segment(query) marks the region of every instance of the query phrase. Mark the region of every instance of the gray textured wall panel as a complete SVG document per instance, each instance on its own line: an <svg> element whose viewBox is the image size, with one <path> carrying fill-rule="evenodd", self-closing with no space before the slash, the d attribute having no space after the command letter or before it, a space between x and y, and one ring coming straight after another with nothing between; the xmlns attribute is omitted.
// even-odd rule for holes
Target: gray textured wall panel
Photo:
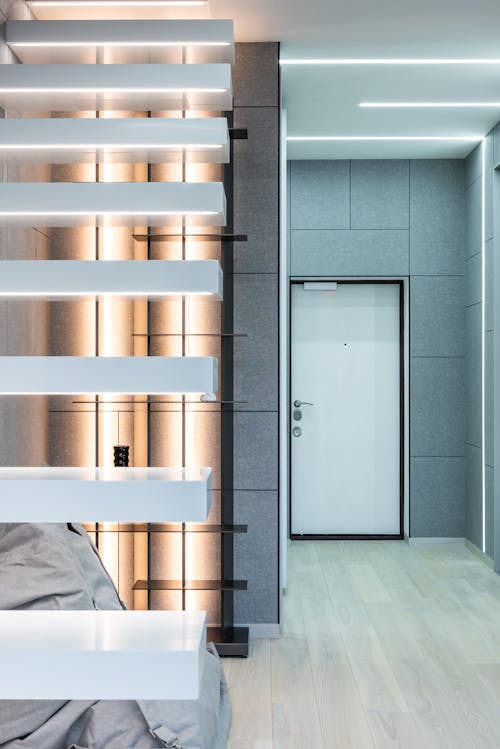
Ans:
<svg viewBox="0 0 500 749"><path fill-rule="evenodd" d="M234 223L235 233L248 233L248 243L236 243L234 251L234 272L247 273L276 273L278 268L279 222L279 107L258 108L235 109L234 122L236 128L248 128L248 140L235 140L233 146L235 168L234 173Z"/></svg>
<svg viewBox="0 0 500 749"><path fill-rule="evenodd" d="M485 519L486 531L485 538L486 554L493 558L494 550L494 469L490 466L487 465L485 475Z"/></svg>
<svg viewBox="0 0 500 749"><path fill-rule="evenodd" d="M493 274L494 250L494 245L493 240L488 240L485 245L485 291L486 295L485 302L485 330L494 330L494 297Z"/></svg>
<svg viewBox="0 0 500 749"><path fill-rule="evenodd" d="M439 277L425 276L416 276L411 279L410 288L410 330L411 352L412 356L464 356L464 317L463 294L464 280L462 276L445 276Z"/></svg>
<svg viewBox="0 0 500 749"><path fill-rule="evenodd" d="M465 170L463 160L416 160L410 162L410 274L432 275L447 274L454 275L463 273L463 262L465 242L465 226L464 222L465 200L464 192Z"/></svg>
<svg viewBox="0 0 500 749"><path fill-rule="evenodd" d="M464 455L464 414L461 406L464 396L464 381L463 360L459 358L412 358L410 364L411 390L410 413L410 422L411 456L422 457L429 456L456 457Z"/></svg>
<svg viewBox="0 0 500 749"><path fill-rule="evenodd" d="M232 71L235 107L272 107L279 106L279 44L275 42L265 43L241 43L236 45L236 58Z"/></svg>
<svg viewBox="0 0 500 749"><path fill-rule="evenodd" d="M384 275L403 276L408 274L408 231L397 230L310 231L294 230L291 237L291 275L296 276L332 275L347 276L380 276Z"/></svg>
<svg viewBox="0 0 500 749"><path fill-rule="evenodd" d="M494 230L494 204L493 195L494 169L493 146L493 137L491 132L486 136L485 143L485 163L486 171L484 188L485 186L485 238L489 239L493 238Z"/></svg>
<svg viewBox="0 0 500 749"><path fill-rule="evenodd" d="M466 307L482 302L482 261L483 263L482 251L465 260L465 305Z"/></svg>
<svg viewBox="0 0 500 749"><path fill-rule="evenodd" d="M237 304L234 311L234 331L248 336L234 339L234 400L247 402L235 405L235 410L278 410L278 289L277 280L274 275L253 275L234 275L234 294Z"/></svg>
<svg viewBox="0 0 500 749"><path fill-rule="evenodd" d="M248 130L248 139L233 141L234 188L234 230L248 235L248 242L234 245L234 332L248 334L247 338L234 338L234 399L248 402L234 407L234 484L235 492L235 522L248 523L248 534L235 536L235 574L248 580L248 591L235 594L235 618L239 623L276 623L278 619L278 391L278 332L279 194L280 113L278 43L237 44L233 75L235 95L234 125Z"/></svg>
<svg viewBox="0 0 500 749"><path fill-rule="evenodd" d="M278 412L238 412L234 414L234 489L239 490L264 490L277 491L278 485ZM260 518L255 517L253 522L260 525Z"/></svg>
<svg viewBox="0 0 500 749"><path fill-rule="evenodd" d="M351 162L351 229L409 229L409 162L402 160L363 160Z"/></svg>
<svg viewBox="0 0 500 749"><path fill-rule="evenodd" d="M238 537L235 552L235 578L248 580L248 591L235 593L235 621L242 624L249 623L264 623L277 620L278 616L277 608L278 584L276 558L276 541L278 534L278 505L276 492L235 492L234 503L236 523L248 524L248 535ZM257 517L259 522L254 522Z"/></svg>
<svg viewBox="0 0 500 749"><path fill-rule="evenodd" d="M291 163L291 229L350 229L350 163L346 161L296 161Z"/></svg>
<svg viewBox="0 0 500 749"><path fill-rule="evenodd" d="M479 178L466 189L466 236L465 257L468 258L480 252L482 247L482 180Z"/></svg>
<svg viewBox="0 0 500 749"><path fill-rule="evenodd" d="M481 333L482 323L482 304L471 306L465 309L465 345L466 349L465 364L465 412L466 416L465 429L465 441L481 449L482 443L482 337Z"/></svg>
<svg viewBox="0 0 500 749"><path fill-rule="evenodd" d="M465 188L469 187L475 180L482 176L482 147L480 143L469 155L465 160Z"/></svg>
<svg viewBox="0 0 500 749"><path fill-rule="evenodd" d="M484 458L486 463L492 467L494 466L494 421L493 417L494 399L494 359L493 361L494 352L493 348L494 342L494 333L491 331L485 333L485 374L484 378L485 394L485 453Z"/></svg>
<svg viewBox="0 0 500 749"><path fill-rule="evenodd" d="M466 494L465 517L465 536L480 549L482 548L482 450L475 446L466 444Z"/></svg>
<svg viewBox="0 0 500 749"><path fill-rule="evenodd" d="M429 458L411 458L411 511L410 528L411 536L422 537L462 537L464 532L465 470L465 458L441 458L431 457Z"/></svg>

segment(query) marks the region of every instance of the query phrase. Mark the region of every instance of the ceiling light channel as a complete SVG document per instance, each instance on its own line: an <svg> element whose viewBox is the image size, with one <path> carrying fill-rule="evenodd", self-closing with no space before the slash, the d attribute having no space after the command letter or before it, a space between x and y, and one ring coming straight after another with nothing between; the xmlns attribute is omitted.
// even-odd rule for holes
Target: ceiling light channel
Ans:
<svg viewBox="0 0 500 749"><path fill-rule="evenodd" d="M367 108L500 108L500 101L478 102L435 101L407 102L360 102L358 107Z"/></svg>

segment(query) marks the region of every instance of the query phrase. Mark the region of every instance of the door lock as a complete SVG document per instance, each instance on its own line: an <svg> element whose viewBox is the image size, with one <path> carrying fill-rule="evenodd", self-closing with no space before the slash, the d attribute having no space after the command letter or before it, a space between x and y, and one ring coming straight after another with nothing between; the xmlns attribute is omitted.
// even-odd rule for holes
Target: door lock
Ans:
<svg viewBox="0 0 500 749"><path fill-rule="evenodd" d="M300 421L302 418L302 413L301 411L297 409L298 410L294 410L293 415L293 419L296 421Z"/></svg>
<svg viewBox="0 0 500 749"><path fill-rule="evenodd" d="M297 426L293 428L293 436L295 437L299 437L302 435L302 431L300 427Z"/></svg>

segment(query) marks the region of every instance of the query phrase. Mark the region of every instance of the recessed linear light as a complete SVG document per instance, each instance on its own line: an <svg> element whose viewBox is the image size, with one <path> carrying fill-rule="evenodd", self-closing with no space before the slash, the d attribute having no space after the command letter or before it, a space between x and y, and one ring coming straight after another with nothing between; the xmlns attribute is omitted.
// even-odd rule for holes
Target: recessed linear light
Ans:
<svg viewBox="0 0 500 749"><path fill-rule="evenodd" d="M165 7L188 6L206 6L209 0L27 0L29 5L35 7L86 7L90 6L97 7Z"/></svg>
<svg viewBox="0 0 500 749"><path fill-rule="evenodd" d="M132 42L128 41L120 42L97 42L93 41L79 42L13 42L8 45L13 48L70 48L87 47L91 48L98 47L123 48L138 47L136 48L149 47L161 48L168 47L217 47L230 46L230 42L219 41L185 41L159 42L142 41Z"/></svg>
<svg viewBox="0 0 500 749"><path fill-rule="evenodd" d="M359 103L359 107L366 108L500 108L500 101L495 102L363 102Z"/></svg>
<svg viewBox="0 0 500 749"><path fill-rule="evenodd" d="M485 58L451 58L447 59L443 58L354 58L310 59L280 59L280 65L325 66L362 65L472 65L500 65L500 59L495 58L491 59Z"/></svg>
<svg viewBox="0 0 500 749"><path fill-rule="evenodd" d="M366 141L405 141L409 142L416 141L442 141L471 142L477 143L481 141L483 136L287 136L287 141L296 142L321 142Z"/></svg>

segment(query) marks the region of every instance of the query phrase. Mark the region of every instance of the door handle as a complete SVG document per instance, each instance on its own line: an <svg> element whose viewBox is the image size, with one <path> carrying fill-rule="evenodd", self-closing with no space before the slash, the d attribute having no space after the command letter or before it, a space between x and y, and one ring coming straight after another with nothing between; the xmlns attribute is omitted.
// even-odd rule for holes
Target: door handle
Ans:
<svg viewBox="0 0 500 749"><path fill-rule="evenodd" d="M299 400L295 400L293 404L295 408L299 408L303 406L303 405L307 405L314 406L314 404L309 402L304 402Z"/></svg>

